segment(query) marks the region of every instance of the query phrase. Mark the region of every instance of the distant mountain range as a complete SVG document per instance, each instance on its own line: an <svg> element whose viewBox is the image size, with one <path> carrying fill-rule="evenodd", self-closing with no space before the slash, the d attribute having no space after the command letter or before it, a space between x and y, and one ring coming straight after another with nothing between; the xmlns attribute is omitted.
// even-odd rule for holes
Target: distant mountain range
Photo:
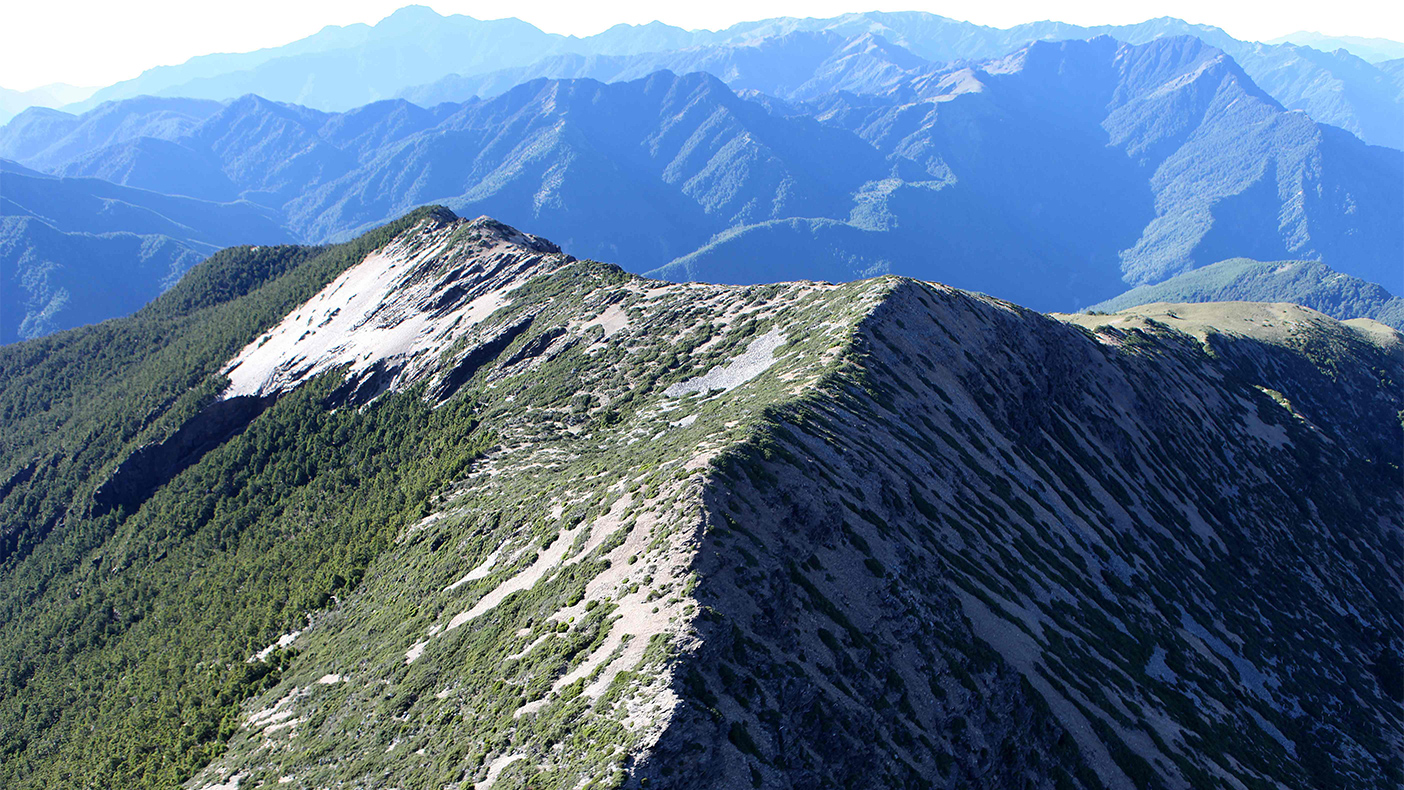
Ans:
<svg viewBox="0 0 1404 790"><path fill-rule="evenodd" d="M0 123L5 123L19 113L30 107L55 108L76 103L85 99L94 92L94 88L85 88L58 83L22 91L0 87Z"/></svg>
<svg viewBox="0 0 1404 790"><path fill-rule="evenodd" d="M826 60L821 37L798 47L783 40L800 34L824 34L835 45L869 34L906 51L897 58L905 70L930 70L954 61L999 58L1032 42L1089 38L1104 34L1136 45L1171 36L1193 35L1230 54L1261 87L1287 108L1305 110L1316 120L1345 128L1372 143L1404 148L1404 84L1396 72L1373 63L1402 45L1387 41L1314 38L1301 33L1288 42L1266 44L1236 40L1219 28L1166 17L1132 25L1084 27L1057 22L1036 22L1001 30L921 12L847 14L825 19L778 18L741 23L719 31L689 31L659 23L617 26L585 38L549 34L517 18L483 21L460 15L442 16L424 6L408 6L373 25L332 26L297 42L252 52L200 56L180 65L153 68L136 78L106 87L64 109L81 113L104 102L146 95L227 100L251 93L324 111L344 111L378 100L403 96L423 105L498 93L532 77L591 77L599 79L634 79L664 68L678 72L706 70L738 88L751 78L800 86L817 76L809 68ZM777 47L789 56L777 63L769 60ZM862 93L866 85L859 79L849 88ZM881 74L873 73L876 86L886 85Z"/></svg>
<svg viewBox="0 0 1404 790"><path fill-rule="evenodd" d="M1133 284L1149 283L1231 256L1325 258L1352 274L1397 288L1400 220L1377 209L1404 205L1397 151L1359 145L1355 138L1282 109L1251 82L1233 60L1196 39L1181 37L1133 47L1102 38L1087 42L1038 43L1004 59L910 83L923 97L906 103L839 94L806 102L794 108L859 135L884 154L893 172L856 195L849 225L886 232L852 246L834 240L849 229L816 223L801 233L819 237L818 247L857 247L867 263L899 260L893 271L912 271L904 262L916 249L949 262L936 265L938 278L1037 305L1090 293L1107 260L1120 256L1122 277ZM729 280L778 251L754 237L791 230L773 227L737 228L657 273L671 277ZM1336 153L1374 165L1335 171ZM800 276L805 256L788 256L796 264L777 279ZM1280 254L1310 238L1308 255Z"/></svg>
<svg viewBox="0 0 1404 790"><path fill-rule="evenodd" d="M190 267L222 247L251 243L275 243L291 240L290 234L278 225L274 211L245 202L215 203L137 189L93 178L55 178L0 160L0 343L9 343L133 312L175 283Z"/></svg>
<svg viewBox="0 0 1404 790"><path fill-rule="evenodd" d="M1327 52L1343 49L1371 63L1377 63L1404 58L1404 43L1382 38L1351 36L1331 36L1309 31L1299 31L1264 43L1271 44L1289 43L1308 47Z"/></svg>
<svg viewBox="0 0 1404 790"><path fill-rule="evenodd" d="M531 78L589 77L606 81L636 78L657 70L708 71L735 88L752 89L783 97L805 97L838 88L859 93L885 93L900 76L940 73L963 61L995 59L1037 41L1076 40L1105 35L1136 45L1174 36L1192 35L1234 57L1254 81L1287 109L1304 110L1316 120L1343 128L1372 143L1404 149L1404 83L1392 69L1383 69L1347 51L1326 52L1289 43L1270 45L1237 40L1218 28L1165 17L1134 25L1083 27L1054 22L1031 23L1007 29L986 27L919 12L891 13L870 12L825 19L778 19L740 25L713 34L693 33L686 46L662 48L663 36L652 32L661 47L637 54L618 54L604 50L554 53L532 63L490 72L466 71L400 92L400 96L423 105L494 95Z"/></svg>
<svg viewBox="0 0 1404 790"><path fill-rule="evenodd" d="M343 240L426 202L539 228L576 255L619 261L629 268L675 279L752 283L803 278L843 280L886 271L946 282L1046 309L1076 309L1226 258L1321 259L1345 273L1398 291L1404 248L1404 155L1281 108L1225 53L1186 35L1133 46L1104 37L1089 41L1037 42L1005 58L935 72L903 69L905 50L870 34L841 43L826 34L786 34L774 47L837 46L838 57L825 56L827 81L783 99L748 90L744 98L709 73L657 73L635 81L533 80L492 98L424 108L400 99L333 114L250 96L229 102L146 98L106 104L79 117L50 110L28 112L0 130L0 156L64 178L93 178L214 203L240 200L266 208L297 241ZM874 74L889 83L883 93L857 94L842 87Z"/></svg>

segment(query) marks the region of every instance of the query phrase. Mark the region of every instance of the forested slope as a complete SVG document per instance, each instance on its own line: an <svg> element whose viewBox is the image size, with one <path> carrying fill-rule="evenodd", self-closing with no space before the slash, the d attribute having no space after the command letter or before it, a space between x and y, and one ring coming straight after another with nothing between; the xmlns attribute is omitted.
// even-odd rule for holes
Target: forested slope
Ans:
<svg viewBox="0 0 1404 790"><path fill-rule="evenodd" d="M1398 780L1404 631L1401 621L1401 335L1378 324L1345 324L1297 306L1242 303L1162 306L1113 316L1046 316L991 298L904 278L746 286L660 283L564 254L551 243L492 221L427 209L347 245L226 250L137 315L0 350L0 405L10 430L0 446L0 654L0 779L9 787L298 785L302 786L689 787L1387 787Z"/></svg>

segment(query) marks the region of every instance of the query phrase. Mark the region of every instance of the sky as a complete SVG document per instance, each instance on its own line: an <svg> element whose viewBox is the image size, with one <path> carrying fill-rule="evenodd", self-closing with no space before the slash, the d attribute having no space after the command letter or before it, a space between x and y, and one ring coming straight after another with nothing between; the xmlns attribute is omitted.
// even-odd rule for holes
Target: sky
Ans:
<svg viewBox="0 0 1404 790"><path fill-rule="evenodd" d="M4 43L0 48L0 87L21 91L55 82L98 87L129 78L152 66L180 63L198 54L245 51L288 43L330 25L376 22L411 0L120 0L48 0L44 2L5 2L0 12ZM657 20L689 29L719 29L737 22L779 16L829 17L855 10L918 10L997 27L1047 19L1085 25L1131 23L1162 16L1175 16L1191 22L1217 25L1241 40L1266 40L1301 30L1404 40L1404 4L1395 0L1278 0L1270 5L1260 0L983 0L959 4L924 0L712 0L685 3L634 0L420 0L442 14L459 13L485 20L515 15L551 33L591 35L619 22L639 24Z"/></svg>

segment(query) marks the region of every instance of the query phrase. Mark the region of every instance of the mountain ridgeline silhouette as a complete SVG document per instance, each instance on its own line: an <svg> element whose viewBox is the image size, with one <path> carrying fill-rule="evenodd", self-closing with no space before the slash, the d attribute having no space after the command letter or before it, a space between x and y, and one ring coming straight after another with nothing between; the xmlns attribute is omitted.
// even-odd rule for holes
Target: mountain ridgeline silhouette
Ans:
<svg viewBox="0 0 1404 790"><path fill-rule="evenodd" d="M939 63L926 59L992 51L1033 33L993 30L945 42L962 23L901 13L837 18L817 27L794 20L759 22L738 41L705 41L661 52L621 43L639 28L614 29L623 55L569 53L472 78L462 102L386 100L335 113L247 94L229 101L150 97L108 102L81 115L35 108L0 129L0 156L43 174L97 180L208 203L205 211L260 212L282 231L248 233L243 243L340 241L431 201L539 228L575 253L666 278L745 283L807 278L837 281L890 272L951 283L1047 310L1074 310L1224 259L1313 260L1396 293L1404 286L1404 155L1279 104L1230 54L1205 41L1227 39L1220 30L1160 20L1115 31L1150 41L1133 45L1103 35L1084 41L1034 41L1001 58ZM123 313L109 301L57 295L48 281L83 281L76 246L51 251L55 233L18 233L11 227L0 264L14 288L14 340ZM106 230L136 234L168 274L132 259L142 295L156 293L198 256L203 228L169 216L178 233L120 224ZM0 211L59 229L52 200L30 190ZM1055 24L1038 35L1072 34Z"/></svg>
<svg viewBox="0 0 1404 790"><path fill-rule="evenodd" d="M292 238L319 242L343 239L429 201L537 227L574 253L673 278L745 283L803 278L837 280L889 272L952 283L1044 309L1075 309L1225 258L1320 259L1344 273L1398 290L1404 245L1404 155L1283 109L1222 52L1188 36L1130 45L1104 37L1088 41L1038 42L1004 58L907 79L881 96L838 91L803 100L741 96L710 74L659 72L631 82L534 79L494 97L424 108L402 100L379 102L344 113L327 113L250 96L222 104L149 98L109 104L82 116L13 122L0 131L0 154L61 176L110 178L118 183L210 201L238 199L275 211ZM877 45L871 40L852 54L867 59Z"/></svg>
<svg viewBox="0 0 1404 790"><path fill-rule="evenodd" d="M756 80L797 87L817 76L823 82L822 68L807 76L810 67L851 40L874 35L885 48L905 51L892 56L900 68L928 70L953 61L979 61L1003 56L1037 40L1086 39L1104 34L1136 45L1179 35L1195 36L1229 53L1284 107L1308 111L1315 119L1347 129L1373 143L1404 147L1404 98L1399 81L1368 45L1354 54L1336 42L1262 43L1236 40L1219 28L1166 17L1131 25L1086 27L1045 20L1001 30L922 12L865 12L826 18L777 18L741 23L720 31L689 31L663 24L617 25L597 35L582 38L549 34L517 19L479 20L460 15L442 16L423 6L408 6L373 25L332 26L297 42L247 53L204 55L180 65L154 68L137 77L97 91L69 108L77 113L108 102L147 94L228 100L249 93L335 112L399 95L461 102L480 89L499 91L524 79L524 73L554 78L614 75L613 79L636 78L658 70L706 70L739 89ZM870 86L882 80L874 73L860 81ZM775 60L776 49L785 49L786 57Z"/></svg>

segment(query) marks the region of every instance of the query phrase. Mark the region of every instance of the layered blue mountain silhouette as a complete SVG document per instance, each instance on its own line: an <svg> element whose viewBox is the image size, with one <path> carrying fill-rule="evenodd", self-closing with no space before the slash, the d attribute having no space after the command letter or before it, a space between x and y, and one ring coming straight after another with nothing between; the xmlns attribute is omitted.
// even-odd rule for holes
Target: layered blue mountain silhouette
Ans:
<svg viewBox="0 0 1404 790"><path fill-rule="evenodd" d="M1397 292L1404 284L1404 154L1346 131L1283 105L1226 51L1205 42L1223 32L1165 19L1117 30L1141 45L1111 39L1038 41L982 62L959 61L1028 40L1085 32L1052 23L1000 31L922 14L871 14L824 20L772 20L717 33L686 33L660 25L617 28L588 40L562 40L552 57L408 90L407 96L333 113L249 94L232 100L144 97L107 102L81 114L33 108L0 129L0 156L56 179L31 179L33 194L85 179L168 195L264 223L228 243L343 240L429 202L535 229L571 252L670 278L734 282L857 278L887 271L946 282L1044 309L1077 309L1227 258L1322 260L1340 272ZM19 278L17 256L46 259L42 240L30 233L0 259L9 278ZM370 41L392 22L409 31L440 17L419 9L358 33ZM125 227L197 249L204 236ZM1310 58L1289 46L1254 46L1260 57ZM71 307L71 323L44 323L44 330L109 316ZM329 44L265 62L346 49ZM531 28L518 24L498 28L531 38ZM450 17L466 30L485 23ZM1177 25L1196 35L1162 36Z"/></svg>
<svg viewBox="0 0 1404 790"><path fill-rule="evenodd" d="M172 286L187 269L222 247L250 243L261 244L291 241L291 235L278 224L276 212L247 202L217 203L133 188L93 178L55 178L0 160L0 343L7 343L130 313Z"/></svg>
<svg viewBox="0 0 1404 790"><path fill-rule="evenodd" d="M1361 38L1354 41L1300 37L1271 44L1240 41L1216 27L1166 17L1132 25L1084 27L1057 22L1036 22L1001 30L922 12L855 13L822 19L778 18L738 24L720 31L689 31L662 24L620 25L586 38L550 34L517 19L483 21L460 15L442 16L423 6L409 6L374 25L331 26L310 37L286 45L246 53L205 55L176 66L163 66L98 91L67 109L80 113L107 101L151 95L229 100L249 93L327 111L342 111L387 98L457 102L485 92L499 92L530 77L638 78L663 68L680 73L702 69L741 89L747 80L803 85L816 75L808 71L856 38L869 35L908 52L895 58L908 69L913 58L932 64L1001 57L1036 40L1087 39L1101 34L1137 44L1178 35L1193 35L1233 56L1259 85L1287 108L1308 111L1316 120L1347 129L1372 143L1404 148L1404 89L1395 73L1373 61L1394 50ZM885 84L882 74L872 73L873 83L862 83L865 89Z"/></svg>

